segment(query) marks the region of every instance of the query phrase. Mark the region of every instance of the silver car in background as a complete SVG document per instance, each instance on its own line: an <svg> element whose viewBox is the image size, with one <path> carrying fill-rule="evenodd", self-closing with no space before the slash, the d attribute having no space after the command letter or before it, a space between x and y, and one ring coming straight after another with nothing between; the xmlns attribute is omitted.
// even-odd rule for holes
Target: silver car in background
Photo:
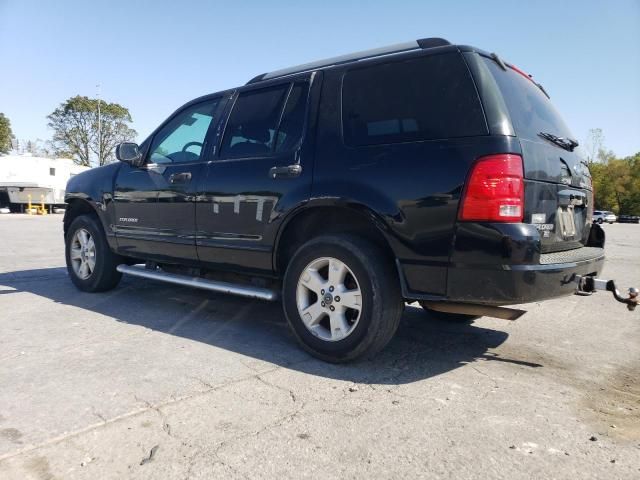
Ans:
<svg viewBox="0 0 640 480"><path fill-rule="evenodd" d="M608 211L597 211L597 210L593 212L593 222L600 224L607 222L613 224L617 219L616 215L612 212Z"/></svg>

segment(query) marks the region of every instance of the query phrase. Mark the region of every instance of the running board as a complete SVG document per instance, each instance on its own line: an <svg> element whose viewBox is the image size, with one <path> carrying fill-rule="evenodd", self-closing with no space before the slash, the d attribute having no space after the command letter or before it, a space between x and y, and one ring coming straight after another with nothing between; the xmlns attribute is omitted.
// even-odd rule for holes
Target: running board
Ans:
<svg viewBox="0 0 640 480"><path fill-rule="evenodd" d="M436 311L450 313L456 313L472 315L492 317L507 320L515 320L522 316L526 311L518 309L477 304L456 303L432 301L424 301L423 303L431 309Z"/></svg>
<svg viewBox="0 0 640 480"><path fill-rule="evenodd" d="M117 266L117 271L126 274L143 278L165 282L177 285L208 290L211 291L270 301L274 301L278 299L278 295L277 291L264 288L218 281L210 280L200 277L193 277L164 272L160 270L154 270L141 267L129 266L125 264L121 264Z"/></svg>

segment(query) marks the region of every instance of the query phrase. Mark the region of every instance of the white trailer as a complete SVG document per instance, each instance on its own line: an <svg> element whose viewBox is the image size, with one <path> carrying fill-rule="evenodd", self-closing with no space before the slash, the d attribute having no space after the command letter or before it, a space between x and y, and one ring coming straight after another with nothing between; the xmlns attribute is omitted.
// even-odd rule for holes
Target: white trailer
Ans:
<svg viewBox="0 0 640 480"><path fill-rule="evenodd" d="M72 160L63 158L51 159L53 158L36 157L26 154L20 155L8 155L0 156L0 207L10 206L13 211L23 211L30 200L35 205L39 205L43 202L50 209L56 206L64 206L64 199L66 184L71 177L90 168L77 165Z"/></svg>

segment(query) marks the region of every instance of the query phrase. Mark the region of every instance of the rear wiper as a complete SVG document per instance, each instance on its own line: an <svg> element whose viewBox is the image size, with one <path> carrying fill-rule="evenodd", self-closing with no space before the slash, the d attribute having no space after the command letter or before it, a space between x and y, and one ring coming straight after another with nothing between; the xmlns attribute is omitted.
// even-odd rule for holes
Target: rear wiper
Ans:
<svg viewBox="0 0 640 480"><path fill-rule="evenodd" d="M569 151L573 151L579 144L575 139L559 137L553 134L546 132L539 132L538 135L543 138Z"/></svg>

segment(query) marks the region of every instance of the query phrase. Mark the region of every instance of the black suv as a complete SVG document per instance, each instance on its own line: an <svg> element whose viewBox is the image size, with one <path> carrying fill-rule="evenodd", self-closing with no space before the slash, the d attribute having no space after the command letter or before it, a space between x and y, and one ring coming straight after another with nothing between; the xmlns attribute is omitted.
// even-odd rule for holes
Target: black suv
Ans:
<svg viewBox="0 0 640 480"><path fill-rule="evenodd" d="M268 300L282 299L285 314L297 339L310 353L328 361L347 361L382 349L397 329L405 301L418 301L427 309L457 318L490 313L505 305L537 301L574 292L574 275L597 275L604 263L604 233L592 224L593 200L590 174L569 131L542 87L523 71L482 50L433 37L258 75L244 86L198 98L177 109L143 144L121 143L115 153L120 161L73 176L67 187L64 226L67 268L74 284L83 291L103 291L117 286L122 273Z"/></svg>

